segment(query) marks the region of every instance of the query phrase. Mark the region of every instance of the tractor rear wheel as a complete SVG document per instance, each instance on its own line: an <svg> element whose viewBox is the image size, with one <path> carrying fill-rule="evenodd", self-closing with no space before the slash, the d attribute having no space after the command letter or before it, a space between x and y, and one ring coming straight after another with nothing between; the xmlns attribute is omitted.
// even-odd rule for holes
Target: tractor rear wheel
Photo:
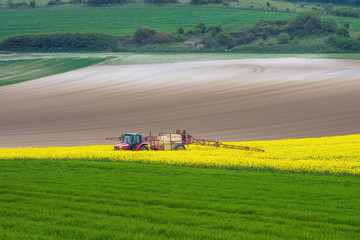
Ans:
<svg viewBox="0 0 360 240"><path fill-rule="evenodd" d="M149 150L148 146L142 145L141 147L140 145L139 151L143 151L144 150L148 151Z"/></svg>
<svg viewBox="0 0 360 240"><path fill-rule="evenodd" d="M183 144L179 144L177 145L176 145L174 149L177 150L186 150L185 146Z"/></svg>

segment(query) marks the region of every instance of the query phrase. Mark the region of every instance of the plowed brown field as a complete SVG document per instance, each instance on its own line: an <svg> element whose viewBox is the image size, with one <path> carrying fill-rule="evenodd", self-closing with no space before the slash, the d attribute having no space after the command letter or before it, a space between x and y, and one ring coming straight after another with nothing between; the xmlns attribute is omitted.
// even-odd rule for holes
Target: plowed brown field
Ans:
<svg viewBox="0 0 360 240"><path fill-rule="evenodd" d="M187 129L193 136L225 141L314 137L360 133L360 61L354 60L309 59L293 58L277 58L275 59L251 59L163 64L120 66L99 65L9 86L0 87L0 147L85 145L94 144L112 144L103 139L110 136L118 136L122 133L142 131L147 135L150 130L154 133L161 132L172 132L178 129Z"/></svg>

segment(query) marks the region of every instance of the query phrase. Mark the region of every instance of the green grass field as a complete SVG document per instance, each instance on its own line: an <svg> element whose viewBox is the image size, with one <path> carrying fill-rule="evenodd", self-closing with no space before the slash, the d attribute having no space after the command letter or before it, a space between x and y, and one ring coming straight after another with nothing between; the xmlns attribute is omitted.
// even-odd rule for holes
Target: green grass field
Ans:
<svg viewBox="0 0 360 240"><path fill-rule="evenodd" d="M31 33L66 32L99 32L120 35L130 34L134 33L136 29L146 26L153 28L158 31L171 32L175 32L181 25L185 30L193 28L198 22L202 21L209 25L221 24L225 27L232 26L239 26L254 25L260 18L269 19L286 19L294 14L288 13L258 11L218 8L189 7L181 7L127 6L119 6L121 7L77 8L11 9L0 9L0 39L7 36L16 34Z"/></svg>
<svg viewBox="0 0 360 240"><path fill-rule="evenodd" d="M0 161L0 239L231 239L360 239L360 181L359 177L242 170L238 171L219 169L206 169L130 163L93 162L71 161L28 161Z"/></svg>
<svg viewBox="0 0 360 240"><path fill-rule="evenodd" d="M18 34L31 33L70 32L99 32L117 35L133 34L136 29L146 26L150 27L158 31L171 32L175 32L181 25L185 30L194 28L196 23L202 21L209 25L214 25L221 24L225 27L230 27L234 31L239 30L239 26L252 26L260 19L286 19L295 15L294 13L276 12L248 10L217 8L191 7L166 7L144 6L120 6L116 7L105 7L93 8L87 7L79 8L49 8L27 9L0 9L0 39L10 35ZM360 30L360 19L335 17L338 23L348 22L351 28Z"/></svg>
<svg viewBox="0 0 360 240"><path fill-rule="evenodd" d="M73 58L61 58L43 59L21 60L11 60L3 61L0 56L0 86L12 84L22 82L39 78L56 74L62 73L89 66L107 60L103 58L83 58L79 59Z"/></svg>

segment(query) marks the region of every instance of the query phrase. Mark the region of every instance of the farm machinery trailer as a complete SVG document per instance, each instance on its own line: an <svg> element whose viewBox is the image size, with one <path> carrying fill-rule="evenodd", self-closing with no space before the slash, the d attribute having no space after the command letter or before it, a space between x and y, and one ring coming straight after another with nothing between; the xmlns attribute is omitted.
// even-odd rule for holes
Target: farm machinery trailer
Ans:
<svg viewBox="0 0 360 240"><path fill-rule="evenodd" d="M243 146L232 145L221 143L221 142L202 139L197 139L186 133L186 130L176 130L176 133L159 133L159 136L152 136L150 131L150 136L144 137L142 133L127 133L119 137L110 137L105 140L114 140L122 142L114 146L114 150L131 150L135 151L152 149L153 150L186 150L185 145L193 144L200 145L217 147L224 148L243 150L251 151L264 152L264 150L260 149Z"/></svg>

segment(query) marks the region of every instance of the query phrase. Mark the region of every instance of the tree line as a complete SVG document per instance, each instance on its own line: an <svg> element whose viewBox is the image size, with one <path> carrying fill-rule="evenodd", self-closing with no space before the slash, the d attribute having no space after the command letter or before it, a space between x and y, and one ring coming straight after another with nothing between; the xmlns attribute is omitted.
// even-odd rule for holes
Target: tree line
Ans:
<svg viewBox="0 0 360 240"><path fill-rule="evenodd" d="M309 3L321 3L321 4L325 3L341 5L358 6L360 6L360 0L288 0L286 1L292 2Z"/></svg>
<svg viewBox="0 0 360 240"><path fill-rule="evenodd" d="M25 34L10 36L0 41L0 49L8 51L39 51L44 52L51 51L55 52L68 51L111 51L115 49L117 44L117 37L111 35L100 33L50 33L48 34Z"/></svg>

